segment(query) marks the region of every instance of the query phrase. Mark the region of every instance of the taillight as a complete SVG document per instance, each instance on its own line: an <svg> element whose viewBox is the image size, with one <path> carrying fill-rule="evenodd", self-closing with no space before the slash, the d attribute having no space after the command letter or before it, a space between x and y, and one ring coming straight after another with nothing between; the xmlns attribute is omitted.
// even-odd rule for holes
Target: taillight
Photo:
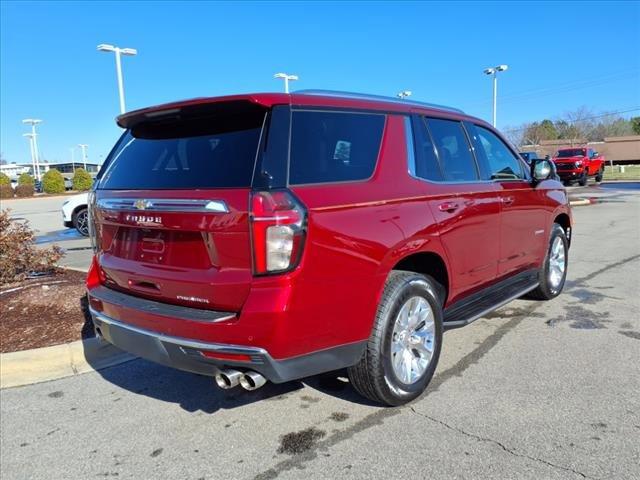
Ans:
<svg viewBox="0 0 640 480"><path fill-rule="evenodd" d="M95 191L91 190L88 195L88 228L89 236L91 244L94 254L98 253L99 246L98 231L95 223L96 217L95 219L96 198Z"/></svg>
<svg viewBox="0 0 640 480"><path fill-rule="evenodd" d="M306 232L306 211L299 201L289 191L284 190L253 192L251 199L251 217L253 258L254 274L280 273L288 271L296 267L300 258Z"/></svg>
<svg viewBox="0 0 640 480"><path fill-rule="evenodd" d="M101 285L104 281L103 274L97 260L97 258L94 254L87 276L86 281L86 288L90 290L91 289Z"/></svg>

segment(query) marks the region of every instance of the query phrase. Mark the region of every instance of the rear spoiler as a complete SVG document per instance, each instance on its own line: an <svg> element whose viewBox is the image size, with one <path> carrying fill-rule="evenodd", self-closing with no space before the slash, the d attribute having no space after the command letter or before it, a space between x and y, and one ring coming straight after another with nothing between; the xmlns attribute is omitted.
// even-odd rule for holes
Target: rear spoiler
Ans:
<svg viewBox="0 0 640 480"><path fill-rule="evenodd" d="M243 95L220 97L207 97L155 106L126 113L117 117L116 122L122 128L129 129L143 123L163 123L227 114L252 113L266 110L276 104L289 104L289 96L282 94L257 94L255 95Z"/></svg>

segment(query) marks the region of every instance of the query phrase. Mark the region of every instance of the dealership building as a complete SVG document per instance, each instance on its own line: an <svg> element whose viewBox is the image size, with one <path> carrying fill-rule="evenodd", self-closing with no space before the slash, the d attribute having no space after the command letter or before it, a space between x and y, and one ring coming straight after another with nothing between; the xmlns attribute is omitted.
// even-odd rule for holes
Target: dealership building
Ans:
<svg viewBox="0 0 640 480"><path fill-rule="evenodd" d="M51 169L55 169L62 173L66 177L71 177L77 168L85 168L85 164L81 162L57 162L53 163L47 162L42 162L39 164L41 175ZM10 163L12 164L0 165L0 171L8 176L12 179L16 179L23 173L29 173L30 175L34 175L32 163ZM95 176L99 170L100 166L99 164L86 162L86 169L91 175Z"/></svg>

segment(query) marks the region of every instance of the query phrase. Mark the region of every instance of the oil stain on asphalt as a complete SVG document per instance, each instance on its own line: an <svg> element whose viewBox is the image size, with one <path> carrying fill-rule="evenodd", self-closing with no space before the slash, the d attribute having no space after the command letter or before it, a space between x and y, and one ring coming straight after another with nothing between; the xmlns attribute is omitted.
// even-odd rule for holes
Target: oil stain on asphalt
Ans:
<svg viewBox="0 0 640 480"><path fill-rule="evenodd" d="M640 332L632 331L619 331L618 333L633 339L640 340Z"/></svg>
<svg viewBox="0 0 640 480"><path fill-rule="evenodd" d="M281 443L277 453L284 453L292 455L299 454L308 450L316 443L316 441L325 436L326 432L315 428L316 427L312 427L298 432L293 432L286 434L281 438Z"/></svg>
<svg viewBox="0 0 640 480"><path fill-rule="evenodd" d="M565 307L566 314L549 319L546 323L549 327L554 327L560 323L569 322L569 327L576 329L585 329L589 330L596 329L603 329L607 327L604 324L612 322L608 318L610 313L606 312L597 313L580 306L573 305L569 307Z"/></svg>

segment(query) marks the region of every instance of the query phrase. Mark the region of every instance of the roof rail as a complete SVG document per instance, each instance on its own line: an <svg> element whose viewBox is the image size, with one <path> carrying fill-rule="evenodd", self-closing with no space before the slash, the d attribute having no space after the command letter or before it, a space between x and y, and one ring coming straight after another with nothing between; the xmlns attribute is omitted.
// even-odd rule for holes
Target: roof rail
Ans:
<svg viewBox="0 0 640 480"><path fill-rule="evenodd" d="M316 89L295 90L293 93L307 95L318 95L357 99L382 101L400 104L406 104L431 108L446 110L458 113L465 113L463 110L443 105L397 98L387 96L340 91Z"/></svg>

